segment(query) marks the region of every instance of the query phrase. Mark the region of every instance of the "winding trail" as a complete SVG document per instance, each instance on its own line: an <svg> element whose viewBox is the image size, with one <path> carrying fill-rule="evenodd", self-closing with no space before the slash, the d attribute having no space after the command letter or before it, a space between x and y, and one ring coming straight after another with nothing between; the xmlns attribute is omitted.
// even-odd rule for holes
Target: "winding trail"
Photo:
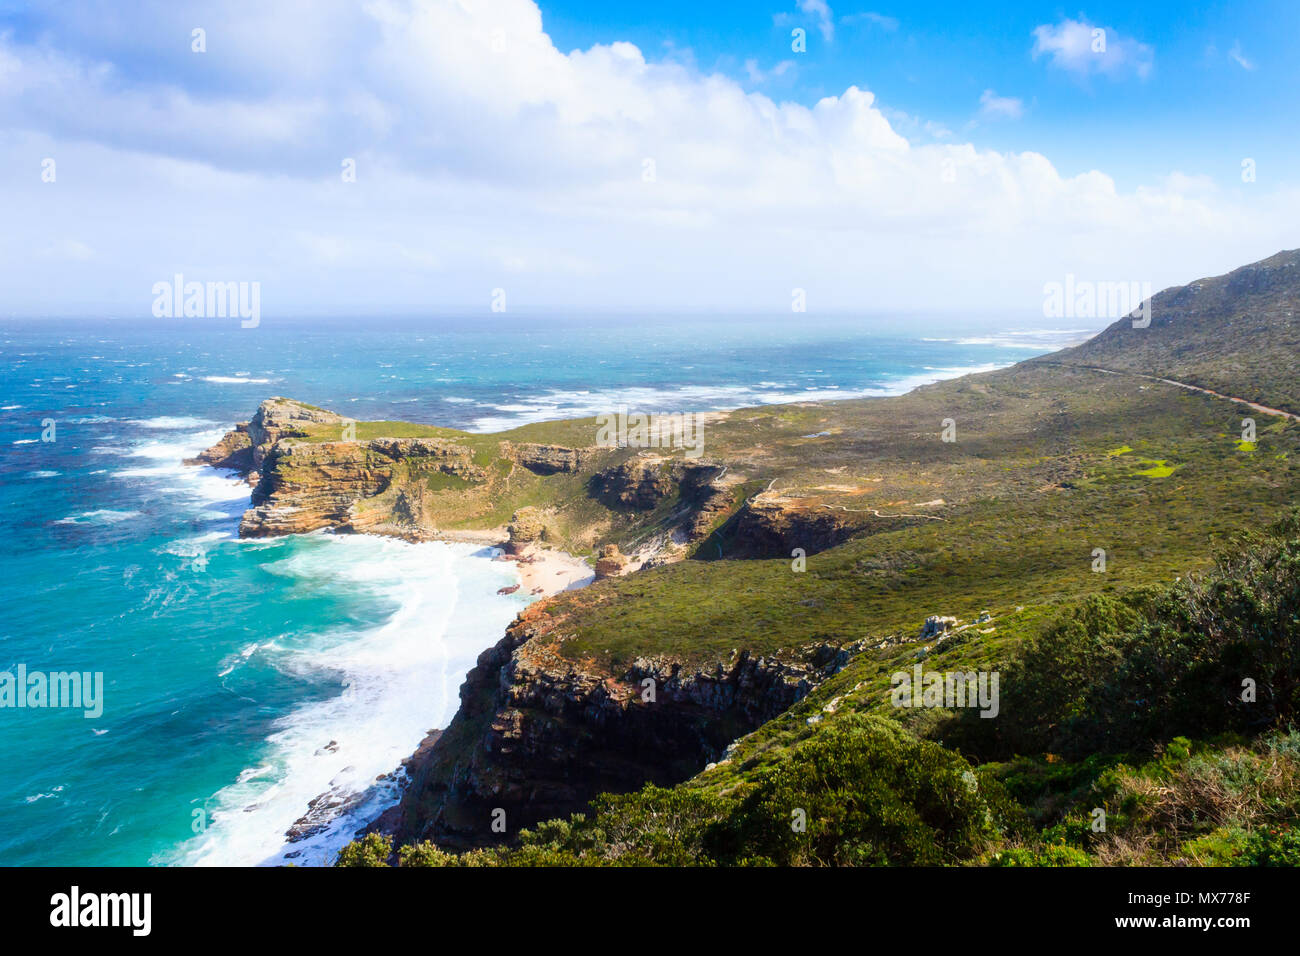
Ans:
<svg viewBox="0 0 1300 956"><path fill-rule="evenodd" d="M1101 367L1040 360L1037 364L1050 365L1058 367L1089 370L1114 375L1125 375L1170 385L1244 405L1258 412L1295 421L1300 421L1300 415L1267 406L1240 398L1223 394L1210 389L1166 378L1129 371L1109 369Z"/></svg>

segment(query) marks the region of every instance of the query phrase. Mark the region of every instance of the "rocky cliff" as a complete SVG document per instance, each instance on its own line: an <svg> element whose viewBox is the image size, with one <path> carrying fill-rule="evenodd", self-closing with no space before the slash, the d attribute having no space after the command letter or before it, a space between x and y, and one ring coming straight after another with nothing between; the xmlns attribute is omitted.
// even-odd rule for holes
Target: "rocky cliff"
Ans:
<svg viewBox="0 0 1300 956"><path fill-rule="evenodd" d="M849 660L849 652L817 644L788 655L752 656L742 650L707 667L685 667L671 657L642 657L618 672L572 661L562 655L566 619L543 600L523 611L498 644L483 653L460 689L461 707L450 725L407 763L412 782L400 806L376 826L394 833L399 843L430 839L446 847L465 848L508 840L519 828L582 809L596 793L634 790L649 781L664 785L680 782L725 756L729 743L787 709ZM493 813L505 810L505 833L492 830Z"/></svg>
<svg viewBox="0 0 1300 956"><path fill-rule="evenodd" d="M621 450L502 439L427 427L440 437L357 437L358 423L329 411L283 398L264 400L248 423L242 423L190 462L237 470L253 484L252 505L241 520L240 536L259 537L333 529L341 531L383 533L421 541L450 530L496 531L513 552L544 540L553 546L596 551L603 543L624 544L650 536L653 557L678 559L735 505L726 465ZM516 516L507 533L503 515ZM372 433L374 423L359 423Z"/></svg>
<svg viewBox="0 0 1300 956"><path fill-rule="evenodd" d="M388 514L379 512L360 517L354 506L387 490L397 476L409 482L439 474L468 483L485 480L484 472L472 463L472 451L441 439L373 439L368 441L308 442L278 440L264 453L259 480L252 496L252 507L241 520L240 536L253 537L305 532L328 527L359 531L388 520L417 519L408 502L405 514L399 508Z"/></svg>

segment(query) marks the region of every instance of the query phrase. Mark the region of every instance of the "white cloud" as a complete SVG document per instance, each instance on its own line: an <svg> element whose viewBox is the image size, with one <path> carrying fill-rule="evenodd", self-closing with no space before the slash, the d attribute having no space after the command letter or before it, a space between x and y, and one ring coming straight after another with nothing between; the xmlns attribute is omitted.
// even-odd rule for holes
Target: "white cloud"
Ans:
<svg viewBox="0 0 1300 956"><path fill-rule="evenodd" d="M772 78L778 78L788 73L796 70L797 66L794 60L785 60L779 61L768 72L761 69L756 59L750 58L745 60L743 65L747 76L752 84L761 84Z"/></svg>
<svg viewBox="0 0 1300 956"><path fill-rule="evenodd" d="M1020 98L999 96L991 89L985 89L980 97L980 116L989 119L1018 119L1022 117L1024 112L1023 102Z"/></svg>
<svg viewBox="0 0 1300 956"><path fill-rule="evenodd" d="M900 22L895 18L874 12L860 12L846 15L840 18L840 23L847 25L859 23L867 23L878 27L887 32L897 31Z"/></svg>
<svg viewBox="0 0 1300 956"><path fill-rule="evenodd" d="M1049 56L1052 65L1079 76L1102 74L1115 78L1131 74L1145 79L1153 68L1154 48L1132 38L1123 36L1111 28L1100 27L1085 21L1066 18L1056 24L1039 25L1034 31L1033 57Z"/></svg>
<svg viewBox="0 0 1300 956"><path fill-rule="evenodd" d="M824 40L831 42L834 37L834 15L826 0L797 0L797 7L802 13L816 18L818 28Z"/></svg>
<svg viewBox="0 0 1300 956"><path fill-rule="evenodd" d="M1240 41L1235 41L1229 53L1229 57L1245 70L1252 71L1256 70L1256 65L1243 54L1241 47Z"/></svg>
<svg viewBox="0 0 1300 956"><path fill-rule="evenodd" d="M0 87L0 176L7 184L6 221L23 225L0 232L0 280L9 308L45 308L52 290L68 304L148 310L151 283L179 271L201 278L261 280L266 302L300 310L485 307L492 287L507 287L512 309L540 304L619 308L788 308L791 287L807 288L814 308L1039 306L1042 282L1069 272L1179 280L1275 252L1290 233L1300 201L1293 196L1248 209L1174 179L1124 193L1101 171L1063 176L1047 157L907 138L926 122L883 112L872 92L854 87L806 106L748 91L737 81L678 62L649 62L636 46L620 41L562 54L544 32L540 11L530 0L502 0L476 5L428 0L374 0L361 9L348 4L313 6L312 43L285 42L274 68L251 80L221 52L239 36L266 54L293 24L210 26L206 55L181 54L166 70L156 66L158 34L147 29L94 38L96 54L54 32L38 46L0 38L7 85ZM96 254L72 266L36 255L71 234ZM42 185L32 156L58 158L59 182ZM191 19L162 5L147 10L172 28ZM357 182L340 180L342 158L356 159Z"/></svg>

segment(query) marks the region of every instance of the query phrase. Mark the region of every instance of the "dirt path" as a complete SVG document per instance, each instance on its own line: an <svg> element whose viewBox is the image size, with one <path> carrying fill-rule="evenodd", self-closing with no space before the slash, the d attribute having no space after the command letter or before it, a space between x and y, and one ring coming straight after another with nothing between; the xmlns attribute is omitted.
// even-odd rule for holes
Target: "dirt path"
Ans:
<svg viewBox="0 0 1300 956"><path fill-rule="evenodd" d="M1084 369L1114 375L1125 375L1170 385L1244 405L1258 412L1295 421L1300 421L1300 415L1263 405L1240 398L1223 394L1200 386L1165 378L1128 371L1116 370L1099 367L1056 362L1042 361L1039 364L1068 368Z"/></svg>

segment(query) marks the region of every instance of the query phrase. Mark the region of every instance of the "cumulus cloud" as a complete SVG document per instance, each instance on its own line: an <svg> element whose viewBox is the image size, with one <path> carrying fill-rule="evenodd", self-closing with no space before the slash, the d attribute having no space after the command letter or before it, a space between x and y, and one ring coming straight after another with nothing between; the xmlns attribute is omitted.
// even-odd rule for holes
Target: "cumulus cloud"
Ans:
<svg viewBox="0 0 1300 956"><path fill-rule="evenodd" d="M5 83L0 88L0 176L15 184L6 212L23 227L0 234L0 278L14 308L56 294L147 308L150 283L178 271L199 277L262 280L266 302L301 308L444 308L485 301L491 288L509 284L512 306L534 303L606 307L757 308L788 306L791 286L808 288L812 307L1004 306L1012 295L1037 303L1044 278L1146 264L1142 277L1188 278L1188 246L1200 235L1219 257L1252 242L1266 255L1275 229L1199 190L1184 196L1175 180L1124 193L1100 170L1066 176L1043 154L992 152L967 143L912 142L869 91L855 86L807 105L776 100L683 62L652 62L633 44L617 41L563 53L555 47L532 0L462 3L431 0L374 0L367 4L311 4L310 43L293 38L297 20L233 22L225 5L176 12L170 4L147 5L133 29L82 38L76 2L58 4L39 40L0 39ZM75 268L31 254L70 236L97 252ZM40 184L35 157L58 157L58 184ZM208 53L189 53L189 30L207 19ZM1006 117L1015 101L989 91L985 106ZM1295 203L1271 207L1284 232ZM351 159L356 182L342 181L339 165Z"/></svg>
<svg viewBox="0 0 1300 956"><path fill-rule="evenodd" d="M1034 29L1033 58L1047 57L1053 66L1081 77L1097 74L1118 78L1129 74L1145 79L1153 69L1154 51L1152 47L1109 28L1097 26L1086 21L1067 18L1055 24L1043 24Z"/></svg>

